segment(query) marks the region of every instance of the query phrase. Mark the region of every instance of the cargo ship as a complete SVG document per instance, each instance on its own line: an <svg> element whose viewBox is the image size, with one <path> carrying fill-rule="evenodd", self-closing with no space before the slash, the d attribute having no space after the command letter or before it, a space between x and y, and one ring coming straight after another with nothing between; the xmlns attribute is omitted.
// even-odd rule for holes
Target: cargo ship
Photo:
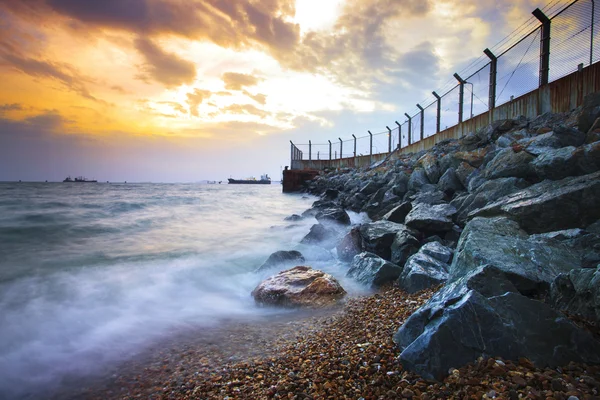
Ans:
<svg viewBox="0 0 600 400"><path fill-rule="evenodd" d="M257 179L253 177L245 179L239 179L228 178L228 183L231 184L271 184L271 178L266 174L262 175L260 180L257 180Z"/></svg>
<svg viewBox="0 0 600 400"><path fill-rule="evenodd" d="M87 183L95 183L98 181L96 180L90 180L83 177L82 176L76 177L74 179L69 176L62 181L64 182L68 182Z"/></svg>

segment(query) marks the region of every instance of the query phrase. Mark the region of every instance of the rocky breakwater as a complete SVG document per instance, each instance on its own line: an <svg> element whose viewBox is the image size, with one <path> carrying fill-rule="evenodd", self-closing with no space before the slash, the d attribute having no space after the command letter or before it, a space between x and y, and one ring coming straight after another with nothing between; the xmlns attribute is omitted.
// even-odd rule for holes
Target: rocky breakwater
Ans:
<svg viewBox="0 0 600 400"><path fill-rule="evenodd" d="M409 293L442 285L432 298L401 325L393 335L403 367L429 379L443 379L453 370L481 358L498 357L509 360L529 359L540 367L565 365L571 362L600 364L600 343L597 327L600 322L600 295L598 281L600 274L600 116L600 93L586 97L584 106L565 114L545 114L533 119L522 118L499 121L459 139L442 141L429 150L410 154L393 153L383 162L364 170L347 170L327 172L306 183L306 191L322 197L305 215L321 215L320 229L311 230L312 242L336 251L339 261L348 263L348 275L372 287L393 283ZM342 210L366 213L373 222L349 227ZM345 229L334 229L326 226L324 216L328 216Z"/></svg>

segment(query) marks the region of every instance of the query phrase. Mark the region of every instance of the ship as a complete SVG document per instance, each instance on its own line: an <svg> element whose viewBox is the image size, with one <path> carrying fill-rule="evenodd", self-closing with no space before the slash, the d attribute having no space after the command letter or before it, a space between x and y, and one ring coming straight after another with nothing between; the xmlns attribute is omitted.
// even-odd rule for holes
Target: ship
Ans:
<svg viewBox="0 0 600 400"><path fill-rule="evenodd" d="M91 180L86 178L82 176L76 177L74 179L69 176L62 181L64 182L68 182L87 183L95 183L98 181L96 180Z"/></svg>
<svg viewBox="0 0 600 400"><path fill-rule="evenodd" d="M231 184L271 184L271 178L266 174L262 175L260 180L257 180L257 179L253 177L245 179L239 179L228 178L228 183Z"/></svg>

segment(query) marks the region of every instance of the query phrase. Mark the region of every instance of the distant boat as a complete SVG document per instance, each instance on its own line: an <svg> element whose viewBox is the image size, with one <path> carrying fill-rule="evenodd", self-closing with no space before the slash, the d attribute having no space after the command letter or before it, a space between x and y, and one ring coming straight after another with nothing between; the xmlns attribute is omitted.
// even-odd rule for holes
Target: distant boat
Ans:
<svg viewBox="0 0 600 400"><path fill-rule="evenodd" d="M87 183L95 183L98 181L96 180L89 180L82 176L76 177L74 179L69 176L62 181L64 182L68 182Z"/></svg>
<svg viewBox="0 0 600 400"><path fill-rule="evenodd" d="M231 184L271 184L271 178L266 174L262 175L260 180L257 180L257 179L253 177L245 179L238 180L230 178L228 178L228 183Z"/></svg>

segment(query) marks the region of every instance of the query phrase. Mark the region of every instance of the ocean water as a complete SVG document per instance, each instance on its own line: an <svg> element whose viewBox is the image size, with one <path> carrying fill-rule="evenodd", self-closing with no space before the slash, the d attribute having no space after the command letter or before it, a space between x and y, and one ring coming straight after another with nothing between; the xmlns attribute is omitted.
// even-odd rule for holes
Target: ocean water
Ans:
<svg viewBox="0 0 600 400"><path fill-rule="evenodd" d="M295 249L315 220L310 218L297 222L285 222L284 217L309 209L315 197L283 194L279 185L128 184L0 183L0 398L37 398L59 387L65 376L89 376L142 350L154 340L182 329L200 329L227 321L287 313L294 311L256 306L249 293L259 282L276 271L254 272L273 251ZM315 248L300 248L307 257L307 264L331 273L339 279L350 294L363 293L367 290L344 276L348 266L337 261L334 253ZM365 221L366 216L351 214L353 222Z"/></svg>

